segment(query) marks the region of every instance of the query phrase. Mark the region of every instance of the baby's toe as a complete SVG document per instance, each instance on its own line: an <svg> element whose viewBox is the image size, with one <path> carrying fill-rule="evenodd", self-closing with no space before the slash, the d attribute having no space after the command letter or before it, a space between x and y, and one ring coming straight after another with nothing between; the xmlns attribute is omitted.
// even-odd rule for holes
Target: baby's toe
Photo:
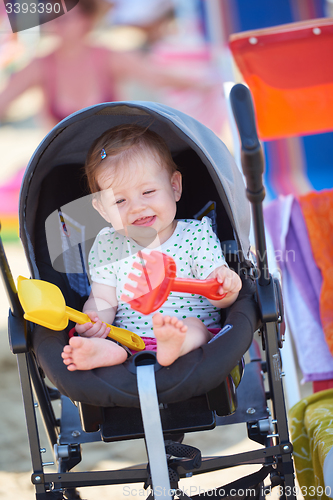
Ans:
<svg viewBox="0 0 333 500"><path fill-rule="evenodd" d="M163 326L164 322L164 318L162 314L160 313L155 313L153 317L152 318L153 324L155 327L159 327Z"/></svg>
<svg viewBox="0 0 333 500"><path fill-rule="evenodd" d="M65 365L69 365L74 361L70 358L63 358L63 362Z"/></svg>
<svg viewBox="0 0 333 500"><path fill-rule="evenodd" d="M78 336L74 336L69 339L70 346L68 346L71 350L71 352L73 352L73 348L76 349L76 348L80 348L86 339L86 338Z"/></svg>
<svg viewBox="0 0 333 500"><path fill-rule="evenodd" d="M67 367L68 370L71 371L76 371L77 369L76 365L74 364L69 364Z"/></svg>

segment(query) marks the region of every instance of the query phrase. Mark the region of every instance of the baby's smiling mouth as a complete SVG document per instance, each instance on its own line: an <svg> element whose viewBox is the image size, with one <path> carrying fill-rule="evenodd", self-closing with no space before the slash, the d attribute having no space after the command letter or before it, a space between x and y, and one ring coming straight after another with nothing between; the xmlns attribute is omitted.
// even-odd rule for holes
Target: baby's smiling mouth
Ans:
<svg viewBox="0 0 333 500"><path fill-rule="evenodd" d="M150 226L155 222L156 218L155 214L154 216L152 216L142 217L135 220L132 224L138 226Z"/></svg>

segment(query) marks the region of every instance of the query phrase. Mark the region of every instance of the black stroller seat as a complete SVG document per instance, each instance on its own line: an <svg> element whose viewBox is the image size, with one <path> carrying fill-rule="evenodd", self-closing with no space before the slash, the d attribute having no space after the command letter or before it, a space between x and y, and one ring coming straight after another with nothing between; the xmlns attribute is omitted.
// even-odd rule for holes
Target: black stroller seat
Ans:
<svg viewBox="0 0 333 500"><path fill-rule="evenodd" d="M292 485L293 473L280 374L281 370L278 352L278 314L269 313L271 340L264 340L268 355L269 391L265 391L262 376L263 364L256 343L249 349L252 362L245 369L243 380L244 354L251 346L254 332L260 328L264 339L268 310L274 309L278 301L276 281L266 288L273 294L273 306L265 295L259 295L260 312L256 298L257 290L249 242L250 216L242 176L224 145L211 131L182 113L155 103L125 102L121 103L105 103L77 112L58 124L38 147L29 164L23 182L20 200L20 234L25 250L32 277L56 284L61 290L68 305L81 310L90 290L86 260L91 244L105 222L92 207L82 177L82 169L90 144L106 130L118 124L130 122L149 127L164 138L183 177L184 191L177 210L177 219L200 217L208 211L213 220L227 261L241 276L243 285L237 301L223 314L224 331L213 341L178 359L170 367L161 367L156 361L155 354L149 351L137 353L121 365L86 371L69 372L62 361L61 353L68 340L69 325L65 330L57 332L38 325L26 324L20 315L19 306L10 312L10 333L12 349L18 356L20 369L28 384L25 403L33 457L33 479L38 500L73 494L75 487L91 485L141 481L151 485L150 469L140 467L124 471L109 471L95 475L69 472L81 459L81 444L95 439L109 441L147 437L137 376L138 366L153 366L161 421L168 453L175 456L175 448L167 448L186 432L213 428L218 424L246 421L250 438L269 448L235 457L219 457L214 461L201 461L196 453L183 448L169 478L174 489L179 478L191 473L199 473L244 463L256 463L264 465L258 474L248 480L255 485L258 498L263 493L258 488L266 476L271 475L273 485ZM45 474L41 460L31 391L33 385L51 443L55 448L60 474ZM237 388L247 380L259 380L260 410L249 411L248 399L239 416L237 412ZM65 219L79 239L70 241L64 248L62 224ZM63 405L60 421L56 419L52 407L52 400L60 398ZM281 409L267 410L267 398L271 398L274 407L276 397ZM81 428L73 440L72 428ZM243 397L248 398L248 389L244 384ZM54 387L50 388L45 382L45 374ZM273 421L271 413L282 421ZM273 431L277 424L279 433ZM272 376L270 366L274 362Z"/></svg>

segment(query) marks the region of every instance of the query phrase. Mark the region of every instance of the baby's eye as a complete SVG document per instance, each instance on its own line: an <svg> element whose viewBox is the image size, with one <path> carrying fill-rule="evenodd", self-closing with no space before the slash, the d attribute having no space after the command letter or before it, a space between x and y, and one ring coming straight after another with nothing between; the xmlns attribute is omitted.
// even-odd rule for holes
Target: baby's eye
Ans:
<svg viewBox="0 0 333 500"><path fill-rule="evenodd" d="M153 189L152 190L148 190L143 193L144 194L150 194L156 191Z"/></svg>
<svg viewBox="0 0 333 500"><path fill-rule="evenodd" d="M120 204L124 202L126 200L124 199L120 199L115 202L116 204Z"/></svg>

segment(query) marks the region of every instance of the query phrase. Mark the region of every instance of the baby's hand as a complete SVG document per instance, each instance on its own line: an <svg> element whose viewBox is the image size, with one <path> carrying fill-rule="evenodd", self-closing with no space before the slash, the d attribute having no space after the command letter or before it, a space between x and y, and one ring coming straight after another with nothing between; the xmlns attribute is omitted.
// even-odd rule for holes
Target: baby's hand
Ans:
<svg viewBox="0 0 333 500"><path fill-rule="evenodd" d="M227 293L238 293L242 287L242 283L239 275L232 270L225 266L221 266L213 271L213 273L208 277L212 278L216 278L219 283L221 283L221 287L218 289L218 293L222 295L222 294Z"/></svg>
<svg viewBox="0 0 333 500"><path fill-rule="evenodd" d="M106 338L110 331L110 327L107 327L107 325L101 321L95 311L85 311L85 315L86 313L93 322L88 322L84 324L76 324L75 327L76 332L81 336L85 337L89 337Z"/></svg>

